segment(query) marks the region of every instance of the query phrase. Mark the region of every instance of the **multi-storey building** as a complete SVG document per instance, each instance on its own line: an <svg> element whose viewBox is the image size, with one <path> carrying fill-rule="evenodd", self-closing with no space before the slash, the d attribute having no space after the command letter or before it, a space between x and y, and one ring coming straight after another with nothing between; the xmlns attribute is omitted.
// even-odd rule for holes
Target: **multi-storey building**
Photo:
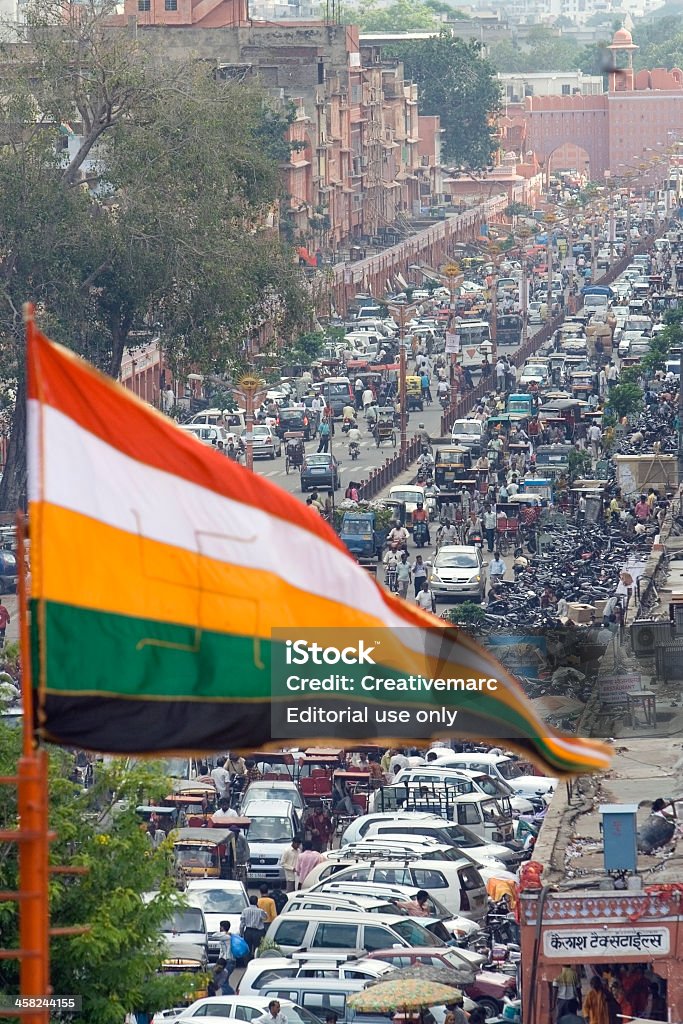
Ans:
<svg viewBox="0 0 683 1024"><path fill-rule="evenodd" d="M125 0L124 13L112 19L112 25L128 31L155 33L168 59L183 59L190 55L214 63L224 75L255 74L276 100L294 111L288 137L294 145L283 171L286 197L281 212L305 262L313 262L321 252L331 257L355 244L362 246L372 241L391 242L405 234L407 219L420 215L421 208L442 200L441 192L431 193L426 188L439 184L440 130L438 118L419 119L416 85L405 82L399 61L383 61L378 47L361 47L356 27L320 22L261 23L249 20L245 0Z"/></svg>

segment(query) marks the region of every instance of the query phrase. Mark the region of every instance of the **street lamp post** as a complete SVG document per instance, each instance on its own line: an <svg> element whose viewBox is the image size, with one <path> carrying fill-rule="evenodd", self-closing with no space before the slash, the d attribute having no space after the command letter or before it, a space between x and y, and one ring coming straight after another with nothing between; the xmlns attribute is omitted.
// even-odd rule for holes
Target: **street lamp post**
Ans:
<svg viewBox="0 0 683 1024"><path fill-rule="evenodd" d="M529 227L523 226L518 228L516 235L520 240L521 288L520 301L522 321L522 332L521 339L523 348L528 340L528 294L529 290L528 285L528 258L526 248L526 243L531 234Z"/></svg>
<svg viewBox="0 0 683 1024"><path fill-rule="evenodd" d="M552 229L557 220L556 214L549 210L544 219L547 235L546 242L547 278L547 314L549 322L552 318L552 290L553 268L553 234Z"/></svg>
<svg viewBox="0 0 683 1024"><path fill-rule="evenodd" d="M456 262L451 262L442 268L443 277L447 278L450 297L450 314L448 324L448 333L454 334L456 326L456 290L463 277L460 266ZM457 399L456 390L454 386L455 375L454 374L454 368L457 361L457 352L450 351L450 370L449 374L450 390L450 407L452 412L455 407Z"/></svg>
<svg viewBox="0 0 683 1024"><path fill-rule="evenodd" d="M407 460L407 424L408 420L406 379L407 373L407 358L405 332L405 327L408 313L412 314L417 309L419 304L415 303L410 305L398 304L387 307L393 318L398 320L399 328L399 392L400 414L400 441L401 467L405 468Z"/></svg>
<svg viewBox="0 0 683 1024"><path fill-rule="evenodd" d="M265 393L264 380L252 374L245 374L238 381L234 392L245 400L245 462L246 468L253 471L253 439L254 417L254 405L256 396Z"/></svg>

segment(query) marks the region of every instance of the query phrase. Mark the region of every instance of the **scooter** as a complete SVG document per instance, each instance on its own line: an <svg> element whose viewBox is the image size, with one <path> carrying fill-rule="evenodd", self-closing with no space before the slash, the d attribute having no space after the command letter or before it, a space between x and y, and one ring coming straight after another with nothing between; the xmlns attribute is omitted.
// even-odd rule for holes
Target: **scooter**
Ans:
<svg viewBox="0 0 683 1024"><path fill-rule="evenodd" d="M420 520L413 524L413 539L416 545L421 548L425 546L429 541L429 529L426 521Z"/></svg>
<svg viewBox="0 0 683 1024"><path fill-rule="evenodd" d="M360 454L360 444L356 441L351 441L349 444L349 453L350 457L353 461L357 460Z"/></svg>

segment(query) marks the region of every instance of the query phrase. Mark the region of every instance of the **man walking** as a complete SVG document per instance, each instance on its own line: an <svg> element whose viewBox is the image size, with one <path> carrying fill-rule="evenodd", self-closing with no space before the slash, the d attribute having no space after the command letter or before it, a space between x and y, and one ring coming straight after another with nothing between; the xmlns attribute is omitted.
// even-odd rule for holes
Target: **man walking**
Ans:
<svg viewBox="0 0 683 1024"><path fill-rule="evenodd" d="M590 444L592 456L596 463L599 457L602 437L602 432L597 423L592 423L588 430L588 440Z"/></svg>
<svg viewBox="0 0 683 1024"><path fill-rule="evenodd" d="M241 912L240 921L240 933L249 947L250 956L253 957L265 933L266 914L257 904L257 897L253 895L249 897L249 905Z"/></svg>
<svg viewBox="0 0 683 1024"><path fill-rule="evenodd" d="M497 522L496 515L489 502L484 504L484 510L482 518L482 524L486 536L488 551L493 553L495 533Z"/></svg>
<svg viewBox="0 0 683 1024"><path fill-rule="evenodd" d="M319 445L317 451L319 453L327 453L329 448L330 434L330 423L327 417L320 423L319 434Z"/></svg>
<svg viewBox="0 0 683 1024"><path fill-rule="evenodd" d="M397 580L399 596L405 599L407 598L408 590L412 577L412 573L411 568L406 551L402 551L397 567Z"/></svg>
<svg viewBox="0 0 683 1024"><path fill-rule="evenodd" d="M490 583L492 587L496 586L504 577L506 570L506 566L500 555L499 551L495 550L494 553L494 557L489 566L489 575Z"/></svg>
<svg viewBox="0 0 683 1024"><path fill-rule="evenodd" d="M296 869L300 854L301 844L300 840L295 838L287 849L283 853L280 861L280 865L283 869L286 881L286 888L288 892L294 891L296 887Z"/></svg>

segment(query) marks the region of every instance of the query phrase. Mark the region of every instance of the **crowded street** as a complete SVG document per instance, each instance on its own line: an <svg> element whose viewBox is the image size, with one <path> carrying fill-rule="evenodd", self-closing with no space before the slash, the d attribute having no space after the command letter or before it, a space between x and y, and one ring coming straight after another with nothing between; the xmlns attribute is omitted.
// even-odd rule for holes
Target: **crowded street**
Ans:
<svg viewBox="0 0 683 1024"><path fill-rule="evenodd" d="M141 953L129 991L114 1007L117 1024L190 1024L195 1018L273 1024L636 1024L683 1021L683 865L680 851L683 628L683 395L683 196L666 163L664 189L653 175L598 186L580 172L549 173L535 209L510 206L486 220L437 267L413 263L380 294L357 290L347 308L316 313L310 358L265 353L238 374L168 373L154 403L113 381L42 334L27 308L30 530L21 516L2 525L0 628L4 784L36 762L33 722L46 754L21 802L5 806L6 824L45 837L43 880L63 914L50 935L85 959L103 949L113 972L122 968L132 925ZM36 901L36 891L7 889L1 901ZM78 994L49 1019L73 1019ZM47 864L48 837L58 838L60 863Z"/></svg>

